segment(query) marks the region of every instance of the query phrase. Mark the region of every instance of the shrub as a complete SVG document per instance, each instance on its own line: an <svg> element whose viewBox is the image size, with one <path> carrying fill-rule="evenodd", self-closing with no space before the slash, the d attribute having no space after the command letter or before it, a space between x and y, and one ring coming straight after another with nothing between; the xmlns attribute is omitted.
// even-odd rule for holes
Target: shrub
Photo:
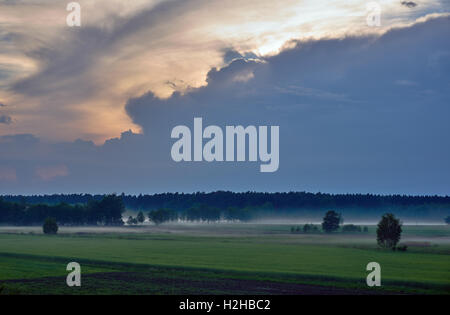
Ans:
<svg viewBox="0 0 450 315"><path fill-rule="evenodd" d="M47 217L43 225L43 233L46 234L57 234L58 228L58 226L54 218Z"/></svg>
<svg viewBox="0 0 450 315"><path fill-rule="evenodd" d="M127 219L127 224L130 225L134 225L138 224L138 220L137 219L132 217L133 216L129 216L128 221Z"/></svg>
<svg viewBox="0 0 450 315"><path fill-rule="evenodd" d="M303 227L303 231L304 233L308 233L311 229L310 225L309 224L305 224Z"/></svg>
<svg viewBox="0 0 450 315"><path fill-rule="evenodd" d="M347 224L349 225L345 225L342 227L342 231L345 232L362 232L362 230L361 226L354 225L352 224Z"/></svg>

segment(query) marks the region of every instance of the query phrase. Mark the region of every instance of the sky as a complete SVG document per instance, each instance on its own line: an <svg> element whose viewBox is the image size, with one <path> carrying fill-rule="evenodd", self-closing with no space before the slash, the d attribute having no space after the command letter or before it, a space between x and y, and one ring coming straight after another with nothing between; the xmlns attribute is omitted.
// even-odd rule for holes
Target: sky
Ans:
<svg viewBox="0 0 450 315"><path fill-rule="evenodd" d="M127 1L111 0L81 1L81 27L69 27L66 22L68 12L64 1L0 0L0 194L25 194L75 192L104 193L149 193L169 191L255 190L260 191L318 191L335 193L432 194L447 195L450 190L450 149L448 145L450 104L450 3L446 1L376 1L380 14L380 25L368 25L368 17L378 12L369 1L265 1L203 0ZM280 167L276 173L259 173L259 163L244 162L176 163L171 159L171 129L177 125L192 126L194 117L202 117L205 125L280 126Z"/></svg>

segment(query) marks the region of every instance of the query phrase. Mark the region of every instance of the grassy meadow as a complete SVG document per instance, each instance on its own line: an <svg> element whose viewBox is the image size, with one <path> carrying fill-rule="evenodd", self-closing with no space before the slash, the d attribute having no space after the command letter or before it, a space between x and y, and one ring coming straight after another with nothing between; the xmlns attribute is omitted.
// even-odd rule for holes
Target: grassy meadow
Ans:
<svg viewBox="0 0 450 315"><path fill-rule="evenodd" d="M189 225L175 224L171 225L92 229L88 228L61 228L58 235L43 235L38 228L0 228L0 289L2 294L360 294L408 293L433 294L450 294L450 226L405 226L401 243L409 245L407 252L395 252L377 248L375 238L375 227L371 226L368 233L290 234L290 225L250 224L217 224ZM70 288L65 285L66 265L72 261L80 262L82 274L82 287ZM373 288L366 287L366 265L373 260L381 265L381 287Z"/></svg>

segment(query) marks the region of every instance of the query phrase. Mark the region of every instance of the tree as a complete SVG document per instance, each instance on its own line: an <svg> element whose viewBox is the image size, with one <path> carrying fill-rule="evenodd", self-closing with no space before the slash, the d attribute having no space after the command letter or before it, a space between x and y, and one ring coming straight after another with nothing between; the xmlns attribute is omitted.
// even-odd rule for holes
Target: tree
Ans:
<svg viewBox="0 0 450 315"><path fill-rule="evenodd" d="M240 209L237 207L228 207L224 213L224 217L226 220L235 221L240 219Z"/></svg>
<svg viewBox="0 0 450 315"><path fill-rule="evenodd" d="M143 223L145 220L145 219L144 215L142 211L140 211L137 216L137 220L139 223Z"/></svg>
<svg viewBox="0 0 450 315"><path fill-rule="evenodd" d="M113 194L111 195L106 195L99 203L98 207L100 211L101 222L106 225L123 225L122 217L122 213L126 210L123 202L122 197Z"/></svg>
<svg viewBox="0 0 450 315"><path fill-rule="evenodd" d="M399 241L401 237L402 229L402 224L392 213L387 213L382 216L382 218L378 224L377 229L377 242L381 247L390 248L394 249L396 245Z"/></svg>
<svg viewBox="0 0 450 315"><path fill-rule="evenodd" d="M309 224L305 224L303 227L303 231L304 233L308 233L312 230L313 226L311 223L311 225Z"/></svg>
<svg viewBox="0 0 450 315"><path fill-rule="evenodd" d="M174 211L170 209L166 209L162 208L163 209L153 210L148 214L149 220L158 225L167 221L172 221L177 219L177 215Z"/></svg>
<svg viewBox="0 0 450 315"><path fill-rule="evenodd" d="M221 215L221 211L220 208L210 206L206 204L196 204L186 210L184 214L185 215L185 219L191 221L203 221L212 222L220 220Z"/></svg>
<svg viewBox="0 0 450 315"><path fill-rule="evenodd" d="M133 216L129 216L128 221L127 219L127 224L130 225L135 225L139 222L138 221L137 219L132 217Z"/></svg>
<svg viewBox="0 0 450 315"><path fill-rule="evenodd" d="M88 224L99 225L108 225L119 226L124 224L122 218L122 214L125 210L125 207L123 203L122 197L113 194L111 195L106 195L100 200L90 200L86 207L86 220Z"/></svg>
<svg viewBox="0 0 450 315"><path fill-rule="evenodd" d="M57 234L58 228L58 226L54 218L47 217L43 225L43 230L44 234Z"/></svg>
<svg viewBox="0 0 450 315"><path fill-rule="evenodd" d="M446 224L450 224L450 216L449 216L445 218L445 220Z"/></svg>
<svg viewBox="0 0 450 315"><path fill-rule="evenodd" d="M323 219L322 228L327 233L335 231L339 229L339 225L341 221L341 215L336 212L331 210L332 211L328 211Z"/></svg>

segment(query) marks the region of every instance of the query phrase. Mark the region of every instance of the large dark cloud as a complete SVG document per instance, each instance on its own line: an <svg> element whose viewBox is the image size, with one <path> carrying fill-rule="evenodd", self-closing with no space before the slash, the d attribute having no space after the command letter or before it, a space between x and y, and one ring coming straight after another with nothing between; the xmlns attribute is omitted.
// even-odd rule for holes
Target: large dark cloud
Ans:
<svg viewBox="0 0 450 315"><path fill-rule="evenodd" d="M3 138L0 142L0 163L18 170L16 183L0 183L0 188L10 192L97 191L135 192L212 190L219 189L244 190L302 190L335 192L428 193L447 194L450 188L450 148L446 145L450 127L448 123L450 98L450 18L444 17L429 20L407 28L395 29L380 37L355 37L295 43L295 47L264 60L255 60L248 56L241 58L231 51L226 55L229 65L219 70L213 68L208 75L208 85L182 95L176 92L170 99L160 100L150 93L128 101L125 109L135 123L143 127L143 136L126 131L120 138L108 140L102 147L81 140L73 143L45 144L30 136ZM259 173L259 163L174 163L170 157L170 130L180 124L192 126L194 117L203 117L204 124L229 125L280 125L280 168L277 173L265 174ZM34 174L36 168L62 166L67 167L68 173L43 184Z"/></svg>
<svg viewBox="0 0 450 315"><path fill-rule="evenodd" d="M0 115L0 124L7 124L7 125L12 123L12 118L10 116L6 115Z"/></svg>

